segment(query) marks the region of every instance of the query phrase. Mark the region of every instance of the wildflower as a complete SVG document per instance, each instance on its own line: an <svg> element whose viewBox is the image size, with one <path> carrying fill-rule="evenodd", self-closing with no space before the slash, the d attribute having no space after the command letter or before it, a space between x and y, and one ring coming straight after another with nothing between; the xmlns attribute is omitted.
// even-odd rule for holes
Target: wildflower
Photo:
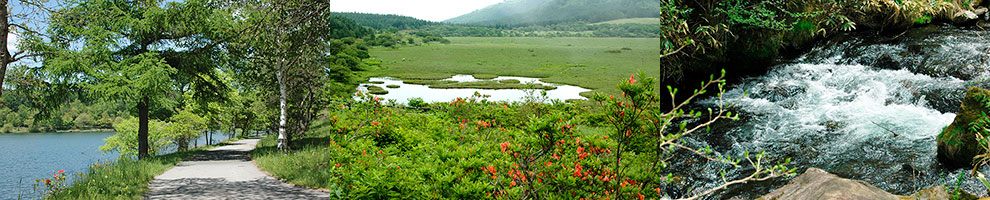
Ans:
<svg viewBox="0 0 990 200"><path fill-rule="evenodd" d="M51 180L47 179L46 179L43 181L47 184L50 184L51 182Z"/></svg>
<svg viewBox="0 0 990 200"><path fill-rule="evenodd" d="M376 121L371 123L373 124L371 125L376 126L380 124Z"/></svg>
<svg viewBox="0 0 990 200"><path fill-rule="evenodd" d="M505 152L506 152L507 149L510 144L509 142L503 142L505 143L501 143L500 146L502 151Z"/></svg>
<svg viewBox="0 0 990 200"><path fill-rule="evenodd" d="M338 164L335 165L335 167L339 167L338 168L342 166L342 165L338 163Z"/></svg>
<svg viewBox="0 0 990 200"><path fill-rule="evenodd" d="M655 188L655 192L656 190L658 195L662 195L661 190L659 188Z"/></svg>
<svg viewBox="0 0 990 200"><path fill-rule="evenodd" d="M629 79L629 83L632 84L636 82L636 80L634 78L635 75L631 75Z"/></svg>
<svg viewBox="0 0 990 200"><path fill-rule="evenodd" d="M57 172L61 174L64 173L64 170L60 170L61 171Z"/></svg>
<svg viewBox="0 0 990 200"><path fill-rule="evenodd" d="M516 182L514 181L513 180L510 184L510 186L514 187L515 185L516 187Z"/></svg>
<svg viewBox="0 0 990 200"><path fill-rule="evenodd" d="M646 197L645 196L641 194L637 194L640 199L641 200L642 200Z"/></svg>

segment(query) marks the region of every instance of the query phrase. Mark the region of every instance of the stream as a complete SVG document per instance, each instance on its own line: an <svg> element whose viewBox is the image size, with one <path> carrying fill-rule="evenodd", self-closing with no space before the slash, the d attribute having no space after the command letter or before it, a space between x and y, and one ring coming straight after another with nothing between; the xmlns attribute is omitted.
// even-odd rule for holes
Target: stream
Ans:
<svg viewBox="0 0 990 200"><path fill-rule="evenodd" d="M862 180L894 194L905 195L939 184L955 185L957 174L966 173L971 169L947 169L936 160L936 137L944 127L952 122L967 88L976 85L986 85L990 31L944 25L915 28L893 39L889 36L838 36L817 46L801 57L773 67L763 76L745 78L726 91L724 99L738 99L738 103L732 110L741 114L742 119L737 121L722 121L713 125L711 132L687 138L685 143L695 147L711 146L713 150L736 157L746 151L767 153L771 162L790 158L799 175L810 167L821 168L840 177ZM726 178L747 177L753 168L737 169L680 152L676 157L678 168L668 169L683 176L683 181L664 190L685 191L691 188L709 188L722 184L719 171L726 170ZM737 185L712 195L707 199L756 198L786 184L788 179L778 178L766 181ZM974 178L960 183L967 192L985 196L988 190ZM700 102L701 106L712 107L719 101L708 99Z"/></svg>

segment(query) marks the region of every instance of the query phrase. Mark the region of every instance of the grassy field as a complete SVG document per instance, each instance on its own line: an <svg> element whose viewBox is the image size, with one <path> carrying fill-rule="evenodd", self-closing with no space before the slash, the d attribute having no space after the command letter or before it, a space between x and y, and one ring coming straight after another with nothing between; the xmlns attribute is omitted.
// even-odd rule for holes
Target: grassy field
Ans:
<svg viewBox="0 0 990 200"><path fill-rule="evenodd" d="M396 49L376 48L371 51L372 56L381 61L382 70L372 70L370 76L389 76L407 79L429 79L444 78L457 74L522 76L527 77L538 77L547 82L560 83L579 86L600 92L617 93L616 84L641 71L651 75L657 75L659 71L659 39L651 38L569 38L469 37L454 37L451 44L408 47Z"/></svg>
<svg viewBox="0 0 990 200"><path fill-rule="evenodd" d="M620 19L602 22L596 23L593 24L660 24L660 19L658 18L626 18L624 19Z"/></svg>

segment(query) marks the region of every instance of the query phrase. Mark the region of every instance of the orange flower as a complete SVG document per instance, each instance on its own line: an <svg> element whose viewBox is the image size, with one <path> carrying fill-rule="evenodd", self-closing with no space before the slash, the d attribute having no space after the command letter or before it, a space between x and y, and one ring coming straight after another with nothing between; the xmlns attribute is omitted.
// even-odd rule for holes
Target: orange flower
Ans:
<svg viewBox="0 0 990 200"><path fill-rule="evenodd" d="M635 75L631 75L629 79L629 83L632 84L636 82L636 80L634 78Z"/></svg>
<svg viewBox="0 0 990 200"><path fill-rule="evenodd" d="M373 124L371 125L376 126L380 124L376 121L371 123Z"/></svg>
<svg viewBox="0 0 990 200"><path fill-rule="evenodd" d="M503 142L505 143L501 143L500 146L502 151L505 152L506 152L507 149L510 144L509 142Z"/></svg>

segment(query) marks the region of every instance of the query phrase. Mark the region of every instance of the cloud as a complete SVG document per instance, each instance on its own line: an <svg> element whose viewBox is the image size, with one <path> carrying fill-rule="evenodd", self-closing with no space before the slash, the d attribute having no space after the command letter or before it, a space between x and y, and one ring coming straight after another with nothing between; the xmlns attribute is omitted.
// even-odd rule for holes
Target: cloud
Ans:
<svg viewBox="0 0 990 200"><path fill-rule="evenodd" d="M16 48L19 41L19 36L16 34L12 32L7 34L7 47L9 52L14 52L17 50Z"/></svg>

